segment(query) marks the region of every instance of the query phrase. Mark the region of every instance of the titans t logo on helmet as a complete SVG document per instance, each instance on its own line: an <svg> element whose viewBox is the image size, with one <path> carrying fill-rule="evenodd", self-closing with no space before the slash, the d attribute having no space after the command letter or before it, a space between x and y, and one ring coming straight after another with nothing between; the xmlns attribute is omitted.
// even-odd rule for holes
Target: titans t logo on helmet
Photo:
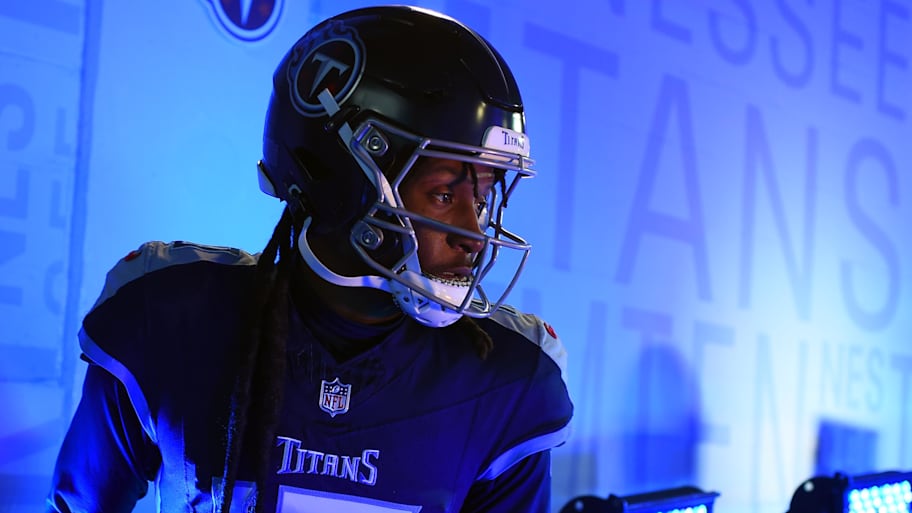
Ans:
<svg viewBox="0 0 912 513"><path fill-rule="evenodd" d="M306 40L308 44L294 48L292 61L288 68L289 89L295 109L303 115L312 117L322 115L326 113L317 96L324 90L329 90L337 104L342 104L353 90L362 76L364 64L363 44L355 32L338 24L332 24L324 32L322 38Z"/></svg>

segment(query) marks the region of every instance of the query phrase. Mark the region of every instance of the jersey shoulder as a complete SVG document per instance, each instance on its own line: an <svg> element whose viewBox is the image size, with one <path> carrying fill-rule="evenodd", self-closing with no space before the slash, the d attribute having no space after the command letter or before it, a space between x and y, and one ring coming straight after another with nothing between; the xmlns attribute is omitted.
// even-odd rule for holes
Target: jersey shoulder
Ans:
<svg viewBox="0 0 912 513"><path fill-rule="evenodd" d="M238 249L179 242L152 241L143 244L119 260L108 273L104 288L95 304L84 318L79 334L80 347L88 361L101 367L123 384L143 428L152 440L157 440L159 411L168 411L180 415L189 410L184 403L208 404L220 399L233 370L244 327L243 309L249 300L257 257Z"/></svg>
<svg viewBox="0 0 912 513"><path fill-rule="evenodd" d="M148 274L184 265L205 262L227 266L252 266L256 264L258 255L248 253L240 249L229 247L206 245L182 241L165 242L159 241L150 241L142 244L136 249L131 251L117 262L107 275L104 287L96 302L95 307L103 303L124 286Z"/></svg>
<svg viewBox="0 0 912 513"><path fill-rule="evenodd" d="M502 306L480 324L490 334L495 344L489 359L498 373L520 379L511 387L504 387L502 393L511 390L514 396L499 398L495 403L512 405L503 421L499 440L478 479L482 481L495 479L516 464L531 455L562 445L570 435L570 423L573 413L573 406L569 392L567 376L567 351L551 325L535 314L522 312L511 306ZM490 418L497 418L497 412L488 412Z"/></svg>
<svg viewBox="0 0 912 513"><path fill-rule="evenodd" d="M559 368L564 382L566 383L567 355L566 348L554 329L551 325L535 314L522 312L514 307L507 305L501 305L488 319L499 326L515 334L536 346L552 360Z"/></svg>

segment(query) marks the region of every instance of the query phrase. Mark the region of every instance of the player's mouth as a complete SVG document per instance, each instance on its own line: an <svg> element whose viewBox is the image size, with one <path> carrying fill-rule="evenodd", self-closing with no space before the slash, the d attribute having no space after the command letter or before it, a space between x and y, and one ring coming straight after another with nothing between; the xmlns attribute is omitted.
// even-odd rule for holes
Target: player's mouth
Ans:
<svg viewBox="0 0 912 513"><path fill-rule="evenodd" d="M425 273L425 275L433 280L449 285L456 286L469 286L471 282L471 278L469 268L451 271L447 271L432 273Z"/></svg>

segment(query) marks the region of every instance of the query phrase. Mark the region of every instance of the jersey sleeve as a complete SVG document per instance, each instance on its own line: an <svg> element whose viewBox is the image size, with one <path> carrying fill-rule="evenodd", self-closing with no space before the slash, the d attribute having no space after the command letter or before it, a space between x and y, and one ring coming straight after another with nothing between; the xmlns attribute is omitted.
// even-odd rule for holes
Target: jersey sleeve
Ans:
<svg viewBox="0 0 912 513"><path fill-rule="evenodd" d="M207 383L223 383L211 373L186 372L212 352L205 346L187 343L199 339L185 328L198 325L194 317L215 318L222 299L234 301L245 292L224 270L241 266L252 268L256 258L239 250L182 243L147 242L125 256L109 271L99 298L84 319L78 337L84 358L90 362L85 378L83 394L61 448L48 501L49 511L130 511L147 490L149 481L156 478L165 447L158 445L183 427L181 415L192 401L199 399L198 412L214 405ZM229 321L205 329L218 332L210 339L221 342L237 325ZM222 364L231 352L227 349L212 356L213 367ZM170 417L163 417L163 411L174 412Z"/></svg>
<svg viewBox="0 0 912 513"><path fill-rule="evenodd" d="M95 304L85 317L78 335L79 343L85 358L105 370L121 384L143 429L152 440L156 442L155 423L149 401L140 383L157 381L158 362L152 362L155 353L150 353L151 338L150 327L154 323L149 312L150 303L164 298L152 298L147 290L147 276L172 264L174 260L171 255L173 245L159 242L147 242L118 261L107 274L104 286ZM140 361L145 365L135 365Z"/></svg>
<svg viewBox="0 0 912 513"><path fill-rule="evenodd" d="M147 493L149 481L153 480L160 464L160 457L156 448L144 431L138 420L122 384L110 374L96 365L90 365L85 378L82 397L59 452L46 505L48 512L110 512L114 513L131 511L137 501Z"/></svg>
<svg viewBox="0 0 912 513"><path fill-rule="evenodd" d="M522 382L517 384L516 399L512 406L497 445L496 451L478 477L480 481L496 479L518 462L539 452L546 451L564 444L569 437L573 406L569 395L566 378L567 354L562 342L551 327L537 316L502 307L492 319L522 340L521 344L511 349L518 353L522 348L527 361L531 361L530 369ZM519 365L509 361L507 365ZM495 337L495 345L499 343Z"/></svg>
<svg viewBox="0 0 912 513"><path fill-rule="evenodd" d="M522 459L493 479L475 482L459 513L546 513L550 512L551 493L550 450L544 450L532 454Z"/></svg>
<svg viewBox="0 0 912 513"><path fill-rule="evenodd" d="M203 273L200 267L215 264L221 268L241 266L252 267L257 258L237 249L180 242L156 242L145 243L125 256L108 272L103 290L95 304L85 317L78 337L83 353L91 362L100 366L121 382L144 430L153 442L158 441L156 416L163 384L170 382L178 353L185 354L189 348L181 346L174 335L181 330L182 319L191 311L203 316L203 307L227 295L220 292L231 284L212 273Z"/></svg>

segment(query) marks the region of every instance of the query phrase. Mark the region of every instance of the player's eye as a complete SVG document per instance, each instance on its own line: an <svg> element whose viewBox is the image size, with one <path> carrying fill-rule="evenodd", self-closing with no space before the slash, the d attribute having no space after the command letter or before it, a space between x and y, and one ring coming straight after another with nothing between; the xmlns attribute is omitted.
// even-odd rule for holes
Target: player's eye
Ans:
<svg viewBox="0 0 912 513"><path fill-rule="evenodd" d="M441 192L437 193L432 193L431 196L437 201L441 203L448 204L452 203L453 199L453 194L448 192Z"/></svg>

